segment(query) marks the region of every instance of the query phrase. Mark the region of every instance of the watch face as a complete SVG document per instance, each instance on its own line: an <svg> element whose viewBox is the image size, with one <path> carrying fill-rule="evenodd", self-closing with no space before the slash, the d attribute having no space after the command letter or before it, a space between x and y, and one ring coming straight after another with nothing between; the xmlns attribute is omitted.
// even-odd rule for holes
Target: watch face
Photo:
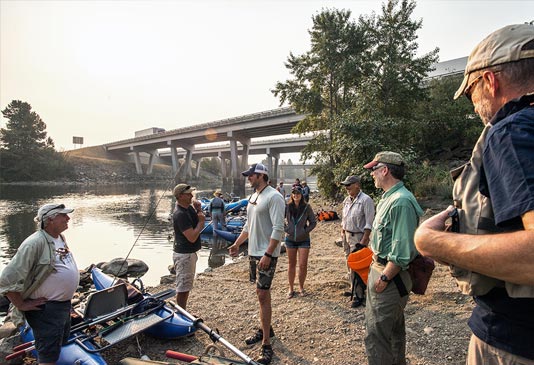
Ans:
<svg viewBox="0 0 534 365"><path fill-rule="evenodd" d="M382 276L381 274L380 280L383 281L388 282L389 280L387 276L383 274Z"/></svg>

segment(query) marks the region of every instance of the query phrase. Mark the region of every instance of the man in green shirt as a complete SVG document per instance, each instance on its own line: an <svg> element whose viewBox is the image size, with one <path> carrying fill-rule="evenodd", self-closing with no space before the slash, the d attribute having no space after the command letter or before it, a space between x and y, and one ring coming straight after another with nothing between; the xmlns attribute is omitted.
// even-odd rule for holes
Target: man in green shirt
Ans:
<svg viewBox="0 0 534 365"><path fill-rule="evenodd" d="M370 170L376 187L385 190L378 205L372 229L370 245L374 255L369 275L365 317L366 325L365 345L369 365L401 365L406 364L405 353L406 343L404 311L412 285L410 276L406 269L417 254L414 242L414 234L423 211L411 192L407 190L402 181L405 173L405 164L401 154L385 151L377 154L373 160L363 167Z"/></svg>

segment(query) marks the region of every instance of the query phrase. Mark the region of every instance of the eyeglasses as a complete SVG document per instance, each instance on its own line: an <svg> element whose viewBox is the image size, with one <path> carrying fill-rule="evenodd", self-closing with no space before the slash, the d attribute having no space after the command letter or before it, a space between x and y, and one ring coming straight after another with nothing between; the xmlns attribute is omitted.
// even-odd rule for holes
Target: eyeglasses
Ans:
<svg viewBox="0 0 534 365"><path fill-rule="evenodd" d="M372 172L376 171L384 167L386 167L388 166L384 164L382 165L378 165L374 166L371 168Z"/></svg>

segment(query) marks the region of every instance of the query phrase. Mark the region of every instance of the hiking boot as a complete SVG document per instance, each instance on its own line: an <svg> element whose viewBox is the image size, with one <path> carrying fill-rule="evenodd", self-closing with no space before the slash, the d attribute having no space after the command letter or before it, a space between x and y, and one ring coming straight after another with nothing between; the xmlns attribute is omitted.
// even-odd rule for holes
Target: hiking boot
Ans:
<svg viewBox="0 0 534 365"><path fill-rule="evenodd" d="M261 355L256 361L260 364L266 365L271 363L274 352L271 345L262 345L261 354Z"/></svg>
<svg viewBox="0 0 534 365"><path fill-rule="evenodd" d="M245 339L245 343L248 345L252 345L259 342L263 340L263 333L262 329L258 329L255 334ZM270 328L270 337L274 337L275 335L272 326Z"/></svg>

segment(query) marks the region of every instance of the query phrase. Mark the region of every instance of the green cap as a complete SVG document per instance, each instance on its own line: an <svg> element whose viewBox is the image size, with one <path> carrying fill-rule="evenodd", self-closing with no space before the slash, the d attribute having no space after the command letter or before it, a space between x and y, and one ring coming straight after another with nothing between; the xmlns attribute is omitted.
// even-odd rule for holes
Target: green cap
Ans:
<svg viewBox="0 0 534 365"><path fill-rule="evenodd" d="M385 163L394 165L403 166L405 163L401 155L397 153L389 151L383 151L376 154L373 160L365 165L364 166L365 169L370 169L380 163Z"/></svg>

